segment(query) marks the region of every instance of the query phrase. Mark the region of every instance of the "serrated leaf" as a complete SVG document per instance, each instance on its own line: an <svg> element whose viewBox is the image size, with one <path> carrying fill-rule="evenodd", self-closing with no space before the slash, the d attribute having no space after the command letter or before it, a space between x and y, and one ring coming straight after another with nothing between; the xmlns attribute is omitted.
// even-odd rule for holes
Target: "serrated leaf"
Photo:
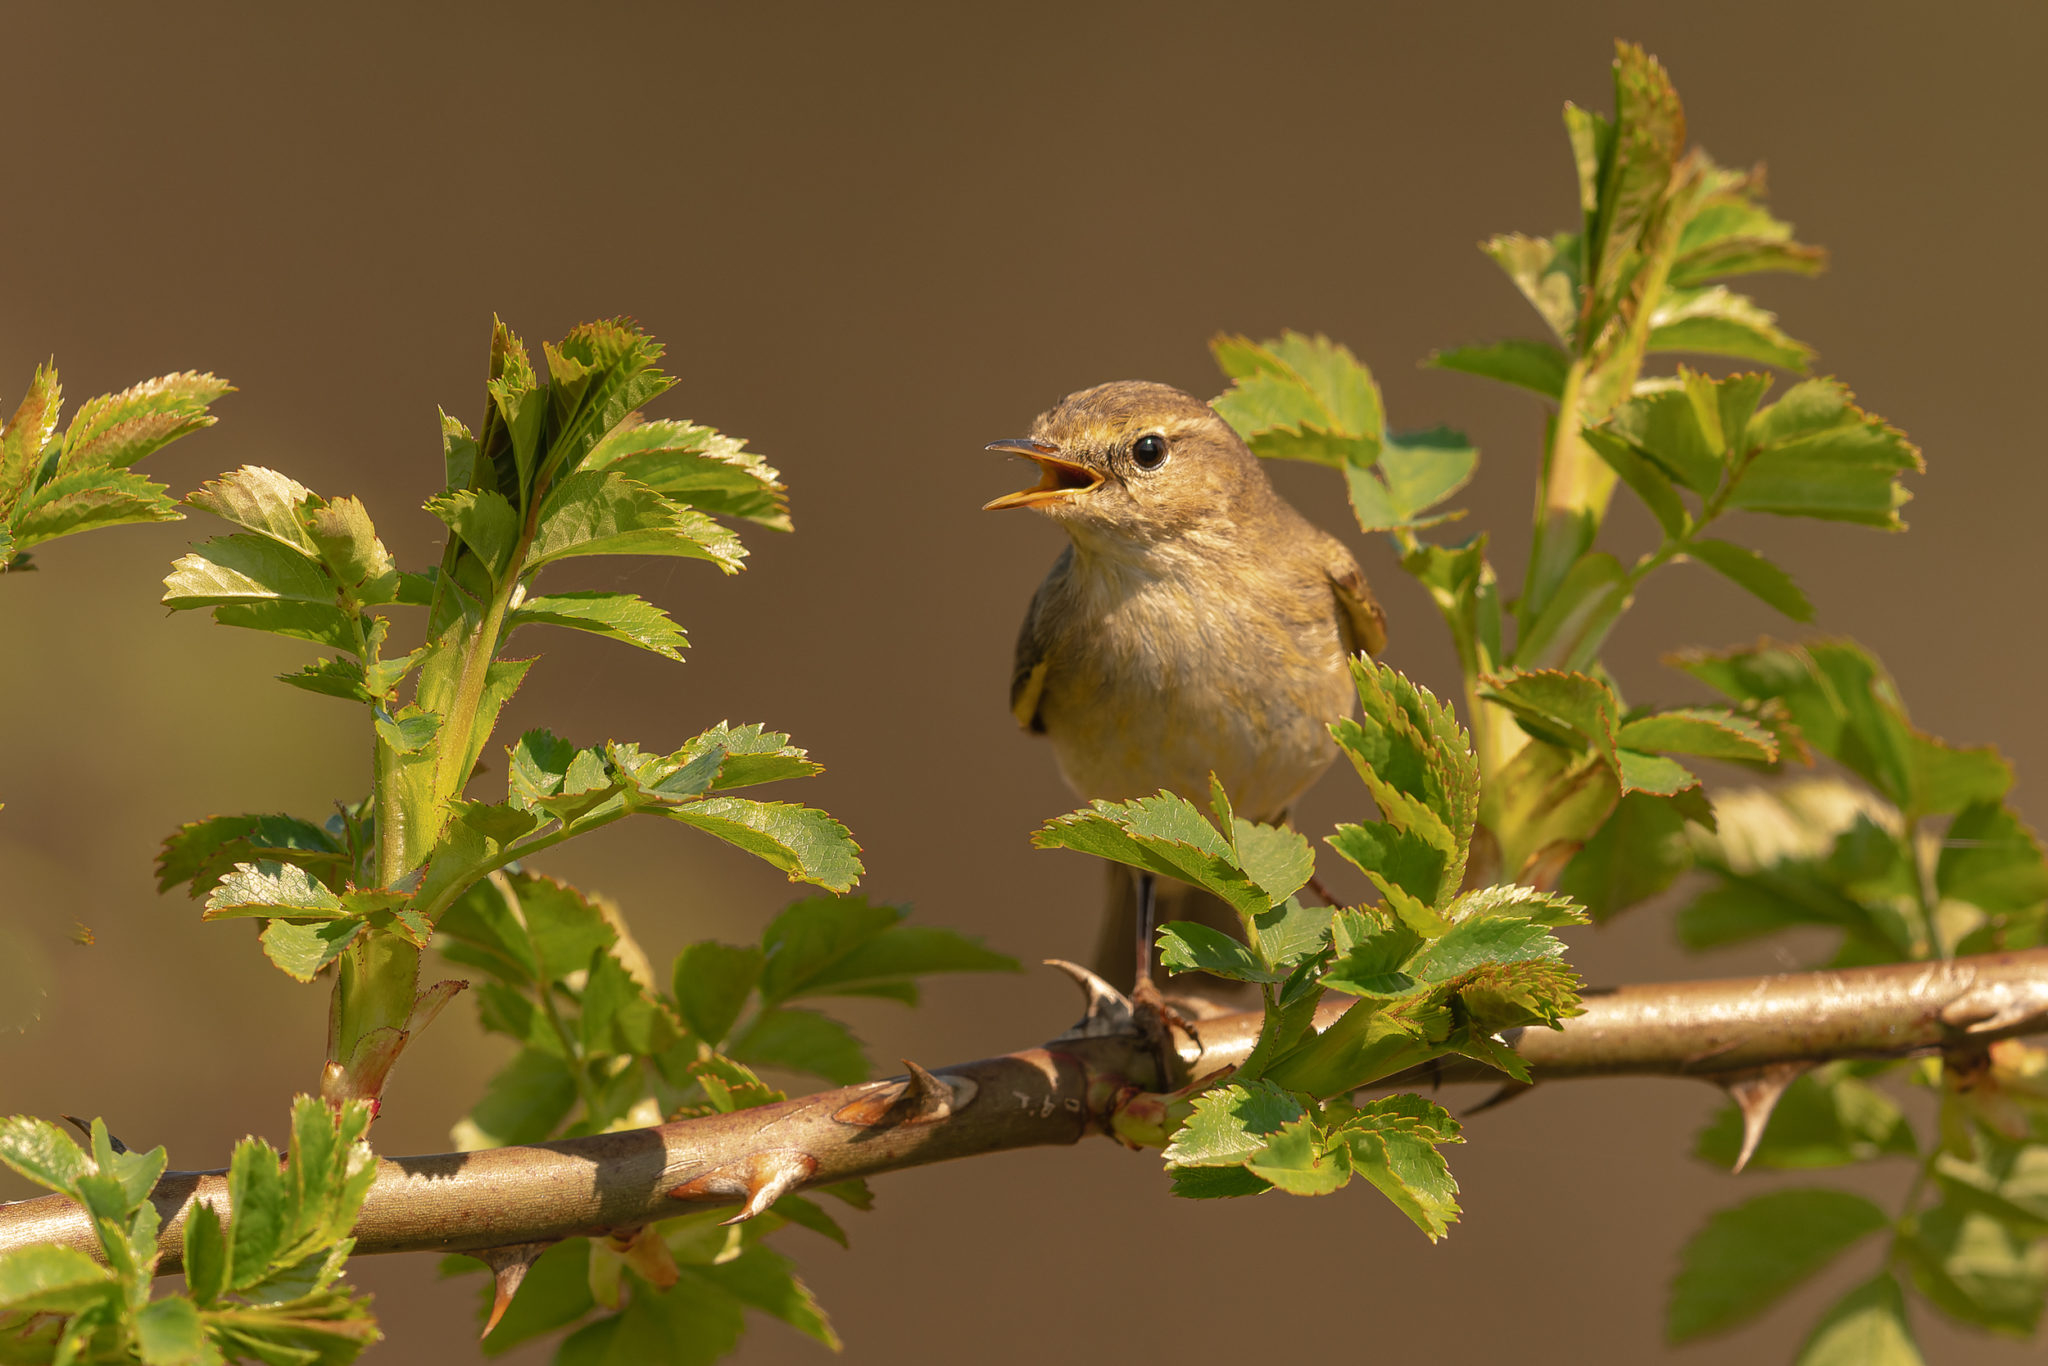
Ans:
<svg viewBox="0 0 2048 1366"><path fill-rule="evenodd" d="M1578 311L1580 234L1566 233L1547 238L1533 238L1518 234L1500 234L1481 244L1481 250L1506 273L1560 340L1570 345L1574 341Z"/></svg>
<svg viewBox="0 0 2048 1366"><path fill-rule="evenodd" d="M287 546L309 557L318 553L301 517L301 508L315 496L310 489L280 472L247 464L208 483L185 499L186 505L200 509Z"/></svg>
<svg viewBox="0 0 2048 1366"><path fill-rule="evenodd" d="M1686 820L1677 800L1637 790L1622 796L1607 819L1571 860L1558 880L1558 889L1586 908L1597 923L1666 890L1693 861L1683 836Z"/></svg>
<svg viewBox="0 0 2048 1366"><path fill-rule="evenodd" d="M335 650L353 653L361 646L347 613L330 603L275 600L256 600L226 604L213 608L213 618L219 624L264 632L311 642Z"/></svg>
<svg viewBox="0 0 2048 1366"><path fill-rule="evenodd" d="M297 918L331 919L347 914L341 898L297 865L262 859L254 863L237 863L208 897L203 916L208 919L236 916L289 916Z"/></svg>
<svg viewBox="0 0 2048 1366"><path fill-rule="evenodd" d="M1557 347L1540 341L1512 339L1493 343L1461 347L1432 353L1425 362L1428 366L1477 375L1524 388L1554 400L1560 397L1569 363L1568 357Z"/></svg>
<svg viewBox="0 0 2048 1366"><path fill-rule="evenodd" d="M479 560L494 582L504 574L518 539L520 514L504 494L493 488L457 488L428 500L424 508L450 528Z"/></svg>
<svg viewBox="0 0 2048 1366"><path fill-rule="evenodd" d="M1188 882L1216 895L1245 917L1269 910L1273 900L1238 864L1236 851L1194 805L1176 794L1165 792L1125 802L1093 801L1087 809L1054 818L1032 836L1034 847L1073 849Z"/></svg>
<svg viewBox="0 0 2048 1366"><path fill-rule="evenodd" d="M1668 538L1681 539L1690 527L1691 519L1666 469L1647 458L1634 445L1607 429L1586 427L1581 433L1584 440L1642 501L1651 512Z"/></svg>
<svg viewBox="0 0 2048 1366"><path fill-rule="evenodd" d="M1954 1319L2018 1338L2030 1337L2039 1321L2048 1284L2048 1250L2032 1236L2033 1230L2019 1230L1982 1211L1944 1202L1920 1214L1914 1232L1903 1242L1915 1285L1935 1306Z"/></svg>
<svg viewBox="0 0 2048 1366"><path fill-rule="evenodd" d="M577 591L527 598L511 615L511 625L550 625L580 630L618 640L678 661L688 642L681 628L660 608L634 594L597 591Z"/></svg>
<svg viewBox="0 0 2048 1366"><path fill-rule="evenodd" d="M1306 1116L1283 1126L1271 1136L1266 1146L1245 1164L1245 1169L1289 1194L1310 1196L1334 1193L1348 1182L1352 1173L1345 1153L1324 1151L1323 1136L1312 1117Z"/></svg>
<svg viewBox="0 0 2048 1366"><path fill-rule="evenodd" d="M771 1066L813 1074L839 1085L848 1085L867 1079L870 1066L859 1043L843 1023L813 1011L798 1008L780 1007L762 1012L731 1044L729 1051L732 1057L754 1066Z"/></svg>
<svg viewBox="0 0 2048 1366"><path fill-rule="evenodd" d="M1675 1343L1725 1330L1757 1315L1860 1240L1889 1225L1889 1216L1865 1198L1842 1191L1822 1189L1792 1189L1773 1192L1716 1213L1686 1246L1667 1313L1666 1340Z"/></svg>
<svg viewBox="0 0 2048 1366"><path fill-rule="evenodd" d="M439 713L421 712L416 706L407 706L394 715L378 707L373 718L378 739L398 755L418 754L434 741L439 731L442 719Z"/></svg>
<svg viewBox="0 0 2048 1366"><path fill-rule="evenodd" d="M672 990L678 1009L689 1029L714 1048L727 1037L759 980L763 956L760 948L703 941L688 946L676 958L672 972Z"/></svg>
<svg viewBox="0 0 2048 1366"><path fill-rule="evenodd" d="M1269 1136L1306 1115L1299 1101L1283 1089L1267 1080L1248 1085L1230 1084L1196 1096L1188 1121L1173 1135L1163 1154L1168 1166L1189 1167L1239 1166L1264 1149Z"/></svg>
<svg viewBox="0 0 2048 1366"><path fill-rule="evenodd" d="M165 584L163 603L174 610L250 602L304 603L332 607L336 589L311 557L264 536L240 534L206 541L175 562Z"/></svg>
<svg viewBox="0 0 2048 1366"><path fill-rule="evenodd" d="M223 876L237 864L269 861L298 863L301 867L345 868L348 856L329 833L311 823L284 815L247 815L211 818L187 824L165 840L156 865L159 892L187 882L194 897L209 893Z"/></svg>
<svg viewBox="0 0 2048 1366"><path fill-rule="evenodd" d="M1688 542L1685 551L1687 555L1728 578L1792 620L1806 622L1813 621L1814 610L1810 601L1786 572L1757 552L1724 540L1705 538Z"/></svg>
<svg viewBox="0 0 2048 1366"><path fill-rule="evenodd" d="M660 809L655 813L688 824L755 855L789 875L790 880L808 882L836 891L848 891L863 873L858 846L844 826L821 811L798 805L730 797L712 797L684 806Z"/></svg>
<svg viewBox="0 0 2048 1366"><path fill-rule="evenodd" d="M1895 1278L1888 1271L1854 1289L1829 1309L1805 1341L1793 1366L1925 1366L1908 1324L1903 1297Z"/></svg>
<svg viewBox="0 0 2048 1366"><path fill-rule="evenodd" d="M1597 658L1607 636L1630 600L1629 576L1618 560L1605 552L1593 552L1580 556L1518 641L1513 660L1520 668L1576 670L1586 668Z"/></svg>
<svg viewBox="0 0 2048 1366"><path fill-rule="evenodd" d="M1174 974L1192 971L1204 971L1232 980L1252 982L1276 982L1284 979L1288 973L1270 968L1245 944L1220 931L1199 923L1180 921L1160 926L1156 935L1161 967Z"/></svg>
<svg viewBox="0 0 2048 1366"><path fill-rule="evenodd" d="M842 1343L807 1285L795 1275L790 1260L760 1244L755 1244L733 1260L688 1268L685 1273L707 1279L745 1305L777 1319L836 1352Z"/></svg>
<svg viewBox="0 0 2048 1366"><path fill-rule="evenodd" d="M193 1301L179 1296L167 1296L148 1303L135 1313L133 1327L138 1354L144 1366L188 1366L201 1360L206 1341L198 1309Z"/></svg>
<svg viewBox="0 0 2048 1366"><path fill-rule="evenodd" d="M1306 906L1297 898L1291 897L1268 911L1252 918L1250 940L1258 955L1269 965L1283 972L1293 968L1303 959L1320 951L1324 945L1334 916L1334 908L1327 906Z"/></svg>
<svg viewBox="0 0 2048 1366"><path fill-rule="evenodd" d="M612 471L592 470L568 476L548 496L525 563L529 569L566 557L600 554L638 554L679 556L712 561L727 573L737 572L746 553L734 535L705 514L670 501L650 487Z"/></svg>
<svg viewBox="0 0 2048 1366"><path fill-rule="evenodd" d="M1172 1179L1171 1194L1179 1198L1202 1199L1232 1198L1260 1194L1272 1189L1271 1185L1243 1167L1190 1167L1169 1168Z"/></svg>
<svg viewBox="0 0 2048 1366"><path fill-rule="evenodd" d="M65 432L59 463L60 474L89 467L129 466L183 435L214 423L205 408L231 389L227 382L207 373L182 372L151 379L114 394L98 397L83 403Z"/></svg>
<svg viewBox="0 0 2048 1366"><path fill-rule="evenodd" d="M114 525L181 520L182 515L161 485L142 476L119 470L89 469L54 479L21 502L11 531L12 551L21 551L66 535Z"/></svg>
<svg viewBox="0 0 2048 1366"><path fill-rule="evenodd" d="M2048 901L2048 866L2033 832L2000 802L1979 802L1963 809L1944 833L1934 884L1942 897L1963 901L1993 914L2020 911Z"/></svg>
<svg viewBox="0 0 2048 1366"><path fill-rule="evenodd" d="M1655 352L1688 352L1731 356L1803 372L1814 355L1813 349L1785 334L1777 325L1776 315L1723 286L1716 285L1701 289L1669 288L1651 316L1651 328L1646 349Z"/></svg>
<svg viewBox="0 0 2048 1366"><path fill-rule="evenodd" d="M316 499L304 511L306 527L323 563L339 585L357 602L374 605L394 602L400 593L396 563L377 535L365 505L356 497L346 496L327 500Z"/></svg>
<svg viewBox="0 0 2048 1366"><path fill-rule="evenodd" d="M1775 762L1778 756L1777 742L1768 730L1747 718L1719 708L1682 708L1642 715L1624 722L1615 735L1619 746L1654 753L1677 753L1717 759L1766 763Z"/></svg>
<svg viewBox="0 0 2048 1366"><path fill-rule="evenodd" d="M264 952L279 969L300 982L310 982L319 971L340 956L363 926L363 922L355 920L330 920L301 924L274 918L267 923L260 937Z"/></svg>
<svg viewBox="0 0 2048 1366"><path fill-rule="evenodd" d="M1436 1145L1459 1140L1459 1126L1440 1107L1412 1095L1397 1095L1371 1102L1331 1134L1331 1142L1344 1144L1352 1171L1375 1186L1434 1242L1444 1236L1460 1212L1455 1198L1459 1189Z"/></svg>
<svg viewBox="0 0 2048 1366"><path fill-rule="evenodd" d="M20 1175L60 1194L72 1195L79 1179L94 1170L87 1155L70 1136L49 1122L22 1115L14 1115L0 1121L0 1161Z"/></svg>
<svg viewBox="0 0 2048 1366"><path fill-rule="evenodd" d="M1453 888L1462 879L1466 854L1477 817L1479 783L1477 763L1466 736L1448 706L1386 665L1355 659L1350 666L1361 703L1361 718L1337 723L1330 731L1352 762L1387 823L1413 833L1447 856L1443 884Z"/></svg>
<svg viewBox="0 0 2048 1366"><path fill-rule="evenodd" d="M1321 981L1327 988L1363 997L1400 997L1417 990L1418 980L1403 969L1425 942L1421 934L1402 924L1386 925L1358 912L1342 912L1335 918L1333 933L1334 960L1325 971Z"/></svg>
<svg viewBox="0 0 2048 1366"><path fill-rule="evenodd" d="M611 467L677 501L714 514L741 518L777 530L790 530L786 496L778 471L745 447L743 441L702 426L676 421L650 421L616 428L594 448L584 466L589 469Z"/></svg>
<svg viewBox="0 0 2048 1366"><path fill-rule="evenodd" d="M112 1273L82 1250L49 1243L23 1246L0 1256L0 1314L74 1313L117 1296L121 1292Z"/></svg>
<svg viewBox="0 0 2048 1366"><path fill-rule="evenodd" d="M364 666L353 660L333 656L292 672L278 675L278 680L296 688L309 692L367 704L373 700L367 687Z"/></svg>
<svg viewBox="0 0 2048 1366"><path fill-rule="evenodd" d="M1436 524L1456 514L1429 516L1422 515L1467 485L1476 469L1478 454L1463 435L1442 427L1430 431L1387 438L1374 464L1346 468L1347 487L1360 528L1368 532L1413 529Z"/></svg>
<svg viewBox="0 0 2048 1366"><path fill-rule="evenodd" d="M824 767L808 757L807 751L789 744L789 735L770 731L758 723L734 727L722 722L696 737L671 758L684 764L716 748L722 755L711 790L722 790L815 775Z"/></svg>
<svg viewBox="0 0 2048 1366"><path fill-rule="evenodd" d="M1814 379L1794 386L1776 403L1759 413L1749 427L1749 438L1758 448L1728 495L1729 508L1856 522L1895 530L1903 525L1896 511L1909 497L1896 476L1924 468L1918 448L1881 419L1856 408L1848 389L1832 379Z"/></svg>
<svg viewBox="0 0 2048 1366"><path fill-rule="evenodd" d="M488 1148L542 1141L553 1134L577 1102L575 1080L563 1060L530 1048L523 1051L491 1078L483 1097L453 1136L460 1148Z"/></svg>

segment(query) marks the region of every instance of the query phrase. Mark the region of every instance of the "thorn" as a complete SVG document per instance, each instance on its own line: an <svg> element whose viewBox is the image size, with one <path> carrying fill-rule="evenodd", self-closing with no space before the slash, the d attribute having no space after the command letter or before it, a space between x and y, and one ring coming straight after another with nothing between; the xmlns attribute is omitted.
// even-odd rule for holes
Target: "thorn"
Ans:
<svg viewBox="0 0 2048 1366"><path fill-rule="evenodd" d="M91 1123L69 1114L64 1114L60 1116L78 1129L91 1141ZM125 1154L131 1150L117 1137L109 1133L109 1141L112 1151L117 1154Z"/></svg>
<svg viewBox="0 0 2048 1366"><path fill-rule="evenodd" d="M942 1079L906 1058L907 1077L900 1080L893 1078L871 1084L864 1093L832 1114L835 1121L858 1127L907 1127L938 1122L967 1107L978 1093L978 1083L968 1077L952 1074Z"/></svg>
<svg viewBox="0 0 2048 1366"><path fill-rule="evenodd" d="M670 1197L681 1201L709 1197L742 1197L742 1209L723 1225L747 1221L766 1211L777 1199L808 1179L817 1171L817 1158L791 1147L758 1151L707 1172L669 1190Z"/></svg>
<svg viewBox="0 0 2048 1366"><path fill-rule="evenodd" d="M1501 1084L1491 1095L1462 1112L1462 1117L1469 1117L1501 1106L1527 1092L1534 1089L1534 1083L1509 1081Z"/></svg>
<svg viewBox="0 0 2048 1366"><path fill-rule="evenodd" d="M408 1031L415 1034L427 1027L448 1003L471 984L465 979L447 979L435 983L417 992Z"/></svg>
<svg viewBox="0 0 2048 1366"><path fill-rule="evenodd" d="M1044 963L1068 975L1085 996L1086 1010L1081 1020L1056 1038L1053 1042L1131 1032L1136 1027L1131 1001L1090 970L1067 960L1047 959Z"/></svg>
<svg viewBox="0 0 2048 1366"><path fill-rule="evenodd" d="M1743 1119L1744 1130L1742 1144L1730 1174L1740 1173L1756 1151L1777 1103L1789 1085L1813 1066L1810 1062L1793 1061L1770 1064L1753 1070L1716 1079L1738 1107Z"/></svg>
<svg viewBox="0 0 2048 1366"><path fill-rule="evenodd" d="M485 1262L493 1273L495 1285L492 1309L478 1339L486 1338L498 1324L521 1284L530 1266L545 1250L553 1245L553 1240L510 1244L476 1251L472 1254Z"/></svg>

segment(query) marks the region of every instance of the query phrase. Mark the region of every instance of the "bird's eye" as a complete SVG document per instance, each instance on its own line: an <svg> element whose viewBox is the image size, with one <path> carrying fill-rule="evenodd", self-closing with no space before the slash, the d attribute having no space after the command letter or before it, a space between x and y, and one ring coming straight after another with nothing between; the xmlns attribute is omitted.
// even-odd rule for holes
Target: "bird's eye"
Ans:
<svg viewBox="0 0 2048 1366"><path fill-rule="evenodd" d="M1155 433L1142 436L1132 445L1133 458L1138 467L1145 470L1156 470L1165 463L1168 455L1168 447L1165 437Z"/></svg>

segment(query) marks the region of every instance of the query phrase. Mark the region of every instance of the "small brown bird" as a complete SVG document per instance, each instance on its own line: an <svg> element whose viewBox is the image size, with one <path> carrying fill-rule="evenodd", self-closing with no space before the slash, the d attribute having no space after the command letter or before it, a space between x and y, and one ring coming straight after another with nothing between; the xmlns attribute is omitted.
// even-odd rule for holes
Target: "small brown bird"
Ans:
<svg viewBox="0 0 2048 1366"><path fill-rule="evenodd" d="M1125 380L1073 393L1036 420L1028 438L996 441L988 449L1025 455L1041 467L1037 486L995 499L985 508L1033 507L1058 521L1072 538L1031 600L1017 644L1010 702L1020 725L1050 737L1064 779L1083 798L1128 799L1165 789L1206 805L1213 771L1242 818L1277 822L1337 755L1327 727L1356 708L1347 657L1384 647L1385 618L1349 551L1309 523L1273 490L1259 459L1207 403L1166 385ZM1149 989L1151 876L1138 874L1136 983ZM1128 931L1108 930L1098 965L1112 971ZM1224 915L1183 914L1235 931L1235 916Z"/></svg>

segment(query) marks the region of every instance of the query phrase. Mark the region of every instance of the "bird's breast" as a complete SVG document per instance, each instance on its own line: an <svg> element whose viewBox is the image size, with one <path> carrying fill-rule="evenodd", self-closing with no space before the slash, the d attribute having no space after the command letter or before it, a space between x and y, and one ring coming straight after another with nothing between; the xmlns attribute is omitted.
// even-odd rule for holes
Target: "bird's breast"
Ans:
<svg viewBox="0 0 2048 1366"><path fill-rule="evenodd" d="M1214 772L1243 816L1276 820L1335 757L1326 726L1350 713L1354 698L1333 596L1323 576L1237 558L1201 555L1155 563L1076 559L1064 581L1050 585L1040 616L1047 668L1040 716L1067 780L1082 796L1121 799L1167 789L1201 801Z"/></svg>

